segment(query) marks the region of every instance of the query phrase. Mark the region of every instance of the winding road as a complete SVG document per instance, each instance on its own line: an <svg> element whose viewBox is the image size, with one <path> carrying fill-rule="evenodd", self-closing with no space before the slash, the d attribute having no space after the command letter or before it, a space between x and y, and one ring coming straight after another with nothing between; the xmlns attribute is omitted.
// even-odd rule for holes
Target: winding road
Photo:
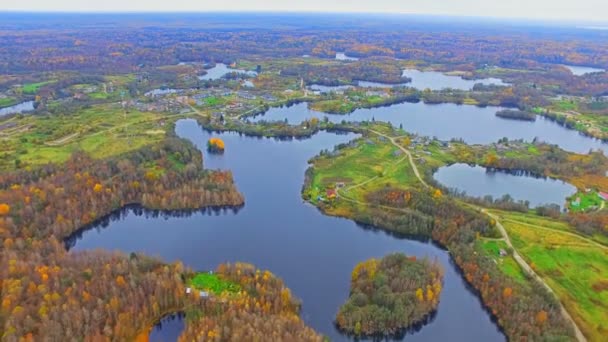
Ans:
<svg viewBox="0 0 608 342"><path fill-rule="evenodd" d="M541 284L551 293L555 296L555 293L552 289L532 268L521 256L514 247L506 230L500 222L499 217L489 212L483 208L468 204L466 204L485 214L494 220L505 242L513 251L513 257L523 270L534 279ZM380 132L370 129L369 131L375 134L386 138L395 146L408 155L409 162L417 178L426 188L431 188L422 178L415 164L410 151L396 142L396 138L388 136ZM571 316L559 300L561 315L573 325L576 338L579 342L586 342L587 340Z"/></svg>

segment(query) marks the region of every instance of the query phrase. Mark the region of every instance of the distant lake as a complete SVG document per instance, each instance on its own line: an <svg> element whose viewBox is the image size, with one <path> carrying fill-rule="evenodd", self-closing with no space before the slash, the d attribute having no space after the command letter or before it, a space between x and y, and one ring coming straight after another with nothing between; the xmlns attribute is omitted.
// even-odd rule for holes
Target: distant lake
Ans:
<svg viewBox="0 0 608 342"><path fill-rule="evenodd" d="M336 115L310 110L307 103L301 103L288 107L270 108L265 114L246 119L252 121L286 121L291 124L297 124L314 117L320 119L327 117L329 121L336 123L343 121L359 122L372 120L389 122L396 126L402 125L405 131L425 136L436 137L442 140L448 140L461 138L466 142L472 144L484 144L493 143L504 137L511 139L522 139L529 142L535 138L552 144L556 144L567 151L586 153L591 149L608 151L608 145L597 139L585 136L576 131L568 129L548 119L539 116L535 122L516 120L508 120L496 117L494 113L504 108L498 107L478 107L469 105L443 104L426 104L421 103L403 103L389 106L366 109L357 109L353 113L345 115Z"/></svg>
<svg viewBox="0 0 608 342"><path fill-rule="evenodd" d="M144 95L148 97L160 96L164 95L177 93L178 91L177 89L167 88L163 88L165 89L158 88L160 89L154 89L145 93Z"/></svg>
<svg viewBox="0 0 608 342"><path fill-rule="evenodd" d="M413 86L409 83L393 83L395 84L389 83L374 82L368 81L358 81L358 86L363 87L378 87L383 88L394 87Z"/></svg>
<svg viewBox="0 0 608 342"><path fill-rule="evenodd" d="M408 86L420 89L440 90L445 88L449 88L463 90L471 90L475 84L480 83L486 85L499 85L504 86L508 84L497 78L491 78L471 80L466 80L459 76L455 76L447 75L441 72L435 71L422 71L414 69L407 69L403 71L403 75L412 79Z"/></svg>
<svg viewBox="0 0 608 342"><path fill-rule="evenodd" d="M586 74L598 72L603 72L607 70L591 67L582 66L568 65L561 65L563 66L570 70L573 75L577 76L581 76Z"/></svg>
<svg viewBox="0 0 608 342"><path fill-rule="evenodd" d="M26 112L33 111L35 110L34 105L34 101L29 101L21 103L8 107L7 107L0 109L0 116L4 116L5 115L22 113Z"/></svg>
<svg viewBox="0 0 608 342"><path fill-rule="evenodd" d="M214 80L222 78L225 75L234 72L245 74L252 76L256 76L258 74L254 71L249 71L238 69L233 69L222 63L217 63L214 67L206 70L207 73L204 75L199 77L200 80Z"/></svg>
<svg viewBox="0 0 608 342"><path fill-rule="evenodd" d="M330 86L327 86L315 84L313 84L309 86L309 90L310 89L314 91L319 91L322 93L329 93L333 91L337 91L344 90L355 87L351 85Z"/></svg>
<svg viewBox="0 0 608 342"><path fill-rule="evenodd" d="M344 53L336 53L335 59L337 60L346 61L356 61L360 59L356 57L352 57L348 56Z"/></svg>
<svg viewBox="0 0 608 342"><path fill-rule="evenodd" d="M475 197L482 197L489 195L496 199L508 194L515 200L529 201L531 207L547 204L557 204L563 208L567 197L577 192L576 187L564 181L547 178L537 178L530 175L508 173L503 171L489 171L484 167L459 163L439 168L433 177L440 183L449 188L454 188L460 191L465 191L467 195Z"/></svg>

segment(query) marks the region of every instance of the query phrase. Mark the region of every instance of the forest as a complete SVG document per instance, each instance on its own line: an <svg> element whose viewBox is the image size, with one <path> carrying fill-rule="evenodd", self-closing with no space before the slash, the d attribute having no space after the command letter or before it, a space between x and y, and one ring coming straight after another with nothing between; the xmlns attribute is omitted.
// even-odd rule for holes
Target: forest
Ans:
<svg viewBox="0 0 608 342"><path fill-rule="evenodd" d="M47 166L34 173L23 170L2 174L0 181L0 238L4 241L0 269L2 280L0 318L5 340L36 340L43 334L46 338L60 340L67 335L86 340L123 340L133 338L165 313L181 310L184 304L182 273L187 272L181 263L169 264L138 254L128 255L103 251L68 253L62 240L84 227L129 204L137 203L147 208L184 210L212 206L238 206L243 204L244 198L236 189L229 172L203 170L201 152L181 140L168 138L165 142L105 160L95 160L82 153L76 153L64 164Z"/></svg>
<svg viewBox="0 0 608 342"><path fill-rule="evenodd" d="M421 324L432 315L438 304L441 293L443 281L443 270L440 264L425 259L421 260L401 254L397 253L385 256L381 259L370 259L357 264L352 273L350 296L346 303L340 307L336 320L338 327L356 336L365 335L393 335L416 324Z"/></svg>

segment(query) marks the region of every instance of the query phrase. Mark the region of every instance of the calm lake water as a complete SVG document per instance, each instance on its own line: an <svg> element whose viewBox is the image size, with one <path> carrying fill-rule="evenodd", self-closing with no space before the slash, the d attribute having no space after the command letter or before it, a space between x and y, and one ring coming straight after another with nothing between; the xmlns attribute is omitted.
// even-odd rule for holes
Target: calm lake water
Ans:
<svg viewBox="0 0 608 342"><path fill-rule="evenodd" d="M376 82L366 81L358 81L357 84L361 87L378 87L382 88L399 87L407 86L410 87L414 87L409 83L399 83L393 84Z"/></svg>
<svg viewBox="0 0 608 342"><path fill-rule="evenodd" d="M174 94L179 92L179 90L170 88L157 88L159 89L154 89L145 93L144 95L148 97L162 96L163 95Z"/></svg>
<svg viewBox="0 0 608 342"><path fill-rule="evenodd" d="M201 270L213 269L220 263L232 261L250 262L263 269L268 269L284 280L286 284L303 302L302 317L312 327L335 341L349 340L335 329L333 321L339 307L348 298L352 268L359 262L372 257L381 257L392 252L401 252L419 257L437 258L445 268L445 282L437 314L433 321L419 331L406 337L408 341L505 341L505 337L499 330L482 307L480 301L469 289L453 265L448 253L432 244L398 237L376 230L362 227L349 220L325 216L314 207L302 201L300 193L308 160L322 150L352 140L357 135L321 132L306 140L278 141L270 139L241 136L235 133L210 134L204 131L192 120L180 120L175 129L178 135L191 141L204 151L208 139L213 135L225 141L226 151L223 155L210 155L204 152L205 167L211 169L227 169L233 172L237 186L246 198L246 205L237 212L229 210L221 212L206 211L179 217L153 214L128 209L121 215L116 216L107 224L85 231L80 238L74 239L72 250L102 248L127 252L138 251L158 256L168 261L181 260L188 266ZM174 341L174 325L165 321L159 335L167 329L166 341Z"/></svg>
<svg viewBox="0 0 608 342"><path fill-rule="evenodd" d="M460 191L465 191L467 195L477 197L483 197L490 194L494 199L500 198L507 193L516 200L529 201L530 207L534 207L545 204L557 204L563 208L567 197L573 194L577 191L576 187L563 181L547 178L538 178L528 175L517 175L501 171L488 171L485 167L468 165L459 163L444 167L438 169L434 176L438 182L449 188L454 188Z"/></svg>
<svg viewBox="0 0 608 342"><path fill-rule="evenodd" d="M576 76L580 76L591 73L599 72L603 72L606 70L592 67L581 66L567 65L562 65L565 67L570 70L572 74Z"/></svg>
<svg viewBox="0 0 608 342"><path fill-rule="evenodd" d="M442 140L449 140L453 138L462 138L465 142L473 144L486 144L495 142L504 137L511 139L523 139L531 142L535 137L542 141L558 145L565 150L580 153L587 153L591 149L597 149L608 150L608 145L599 140L582 135L576 131L567 129L550 120L540 117L534 122L504 119L494 116L501 107L479 107L466 105L446 104L430 105L421 103L403 103L390 106L367 109L358 109L347 115L334 115L310 110L305 102L288 107L272 108L264 114L248 119L252 121L266 120L271 121L287 121L293 125L314 117L319 118L327 117L330 121L338 123L342 121L369 121L373 120L389 122L396 126L402 125L404 130L426 136L436 137Z"/></svg>
<svg viewBox="0 0 608 342"><path fill-rule="evenodd" d="M360 59L356 57L352 57L348 56L344 53L336 53L335 59L337 60L346 61L356 61Z"/></svg>
<svg viewBox="0 0 608 342"><path fill-rule="evenodd" d="M184 314L175 314L164 317L156 326L151 329L149 336L149 342L166 342L177 341L180 335L185 327Z"/></svg>
<svg viewBox="0 0 608 342"><path fill-rule="evenodd" d="M353 87L352 85L332 86L327 86L315 84L309 85L309 89L316 91L320 91L322 93L328 93L334 91L342 91Z"/></svg>
<svg viewBox="0 0 608 342"><path fill-rule="evenodd" d="M253 71L249 71L238 69L233 69L222 63L217 63L214 67L206 70L207 74L198 77L201 80L214 80L222 78L225 75L234 72L246 74L253 76L257 76L257 73Z"/></svg>
<svg viewBox="0 0 608 342"><path fill-rule="evenodd" d="M466 80L459 76L453 76L447 75L441 72L433 71L422 71L414 69L407 69L403 71L403 76L407 76L413 80L406 85L419 89L423 89L440 90L446 88L458 89L463 90L471 90L475 84L480 83L487 85L508 85L501 80L496 78L491 78L472 80Z"/></svg>
<svg viewBox="0 0 608 342"><path fill-rule="evenodd" d="M34 101L28 101L26 102L20 103L9 107L1 108L0 111L0 116L4 116L5 115L23 113L35 110L34 105Z"/></svg>

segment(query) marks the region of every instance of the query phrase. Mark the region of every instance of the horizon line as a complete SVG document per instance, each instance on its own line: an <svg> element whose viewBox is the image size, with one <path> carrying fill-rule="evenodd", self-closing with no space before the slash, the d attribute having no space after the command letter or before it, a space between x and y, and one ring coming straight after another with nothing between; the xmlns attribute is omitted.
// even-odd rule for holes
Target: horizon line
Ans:
<svg viewBox="0 0 608 342"><path fill-rule="evenodd" d="M608 25L608 21L604 21L592 19L570 19L548 18L539 18L508 16L492 16L472 15L429 13L407 12L360 11L345 11L281 10L256 10L252 9L236 10L232 10L228 9L224 10L53 10L49 10L9 9L11 10L0 9L0 14L103 14L107 15L112 14L240 14L316 14L339 15L348 15L391 16L395 17L400 16L411 16L443 18L464 19L479 19L491 21L515 21L531 23L574 24Z"/></svg>

